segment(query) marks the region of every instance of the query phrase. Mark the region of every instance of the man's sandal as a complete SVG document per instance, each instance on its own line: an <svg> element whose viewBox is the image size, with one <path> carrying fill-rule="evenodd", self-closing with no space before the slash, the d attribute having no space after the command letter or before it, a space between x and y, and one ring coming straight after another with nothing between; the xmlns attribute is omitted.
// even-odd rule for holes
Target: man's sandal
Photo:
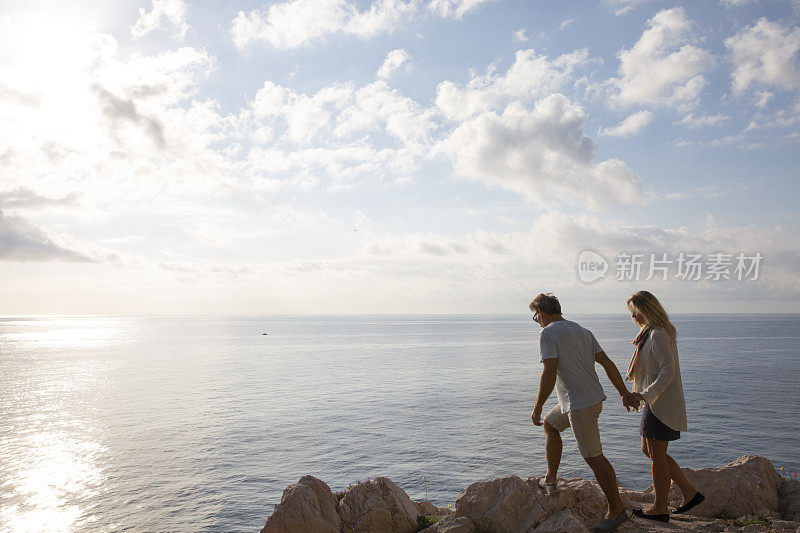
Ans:
<svg viewBox="0 0 800 533"><path fill-rule="evenodd" d="M540 482L540 487L544 490L547 495L553 496L558 495L559 491L557 483L552 483Z"/></svg>

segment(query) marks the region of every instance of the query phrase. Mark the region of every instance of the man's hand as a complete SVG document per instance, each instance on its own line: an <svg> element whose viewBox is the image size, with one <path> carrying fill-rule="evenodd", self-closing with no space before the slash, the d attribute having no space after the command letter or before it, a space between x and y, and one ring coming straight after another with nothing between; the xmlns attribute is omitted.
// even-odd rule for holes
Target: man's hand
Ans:
<svg viewBox="0 0 800 533"><path fill-rule="evenodd" d="M531 416L534 425L538 426L542 426L543 422L541 421L542 407L541 405L536 405L533 410Z"/></svg>
<svg viewBox="0 0 800 533"><path fill-rule="evenodd" d="M629 411L631 407L635 408L639 406L641 402L645 401L643 397L640 393L636 392L632 392L627 395L623 397L623 404Z"/></svg>
<svg viewBox="0 0 800 533"><path fill-rule="evenodd" d="M621 400L622 404L626 409L629 412L631 408L631 404L630 403L629 404L631 392L627 391L621 395Z"/></svg>

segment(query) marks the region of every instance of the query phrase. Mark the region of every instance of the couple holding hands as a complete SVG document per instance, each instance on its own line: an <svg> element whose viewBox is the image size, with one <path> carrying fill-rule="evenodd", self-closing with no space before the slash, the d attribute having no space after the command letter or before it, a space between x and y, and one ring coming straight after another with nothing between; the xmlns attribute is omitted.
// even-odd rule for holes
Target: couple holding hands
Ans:
<svg viewBox="0 0 800 533"><path fill-rule="evenodd" d="M559 300L551 294L538 294L530 304L533 320L541 325L540 351L543 368L537 400L531 416L535 425L544 427L547 470L542 486L547 493L553 495L558 493L557 474L562 452L561 432L571 427L581 454L592 470L608 502L608 514L595 528L595 532L611 532L632 516L665 522L669 521L668 497L671 481L675 481L683 494L683 503L673 512L683 513L704 501L705 497L691 485L667 450L668 442L680 438L680 432L686 430L686 412L676 342L676 330L658 299L648 291L639 291L628 298L627 303L632 319L640 329L634 340L635 349L625 378L632 383L632 391L628 390L616 366L601 348L591 331L562 317ZM598 421L605 395L595 370L595 362L600 364L619 393L624 407L643 411L640 426L642 452L651 460L655 502L651 508L630 510L623 507L613 467L603 454L600 439ZM542 419L542 407L555 386L559 403Z"/></svg>

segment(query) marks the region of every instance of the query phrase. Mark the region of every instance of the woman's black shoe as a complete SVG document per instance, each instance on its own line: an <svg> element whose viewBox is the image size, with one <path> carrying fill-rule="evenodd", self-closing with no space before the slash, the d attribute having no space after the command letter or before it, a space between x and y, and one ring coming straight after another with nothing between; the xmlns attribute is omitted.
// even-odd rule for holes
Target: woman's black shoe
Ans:
<svg viewBox="0 0 800 533"><path fill-rule="evenodd" d="M651 515L645 514L642 509L634 508L632 510L632 514L637 517L642 518L663 522L669 522L669 514L659 514Z"/></svg>
<svg viewBox="0 0 800 533"><path fill-rule="evenodd" d="M705 499L704 495L698 491L692 499L687 503L676 508L675 513L684 513L703 502Z"/></svg>

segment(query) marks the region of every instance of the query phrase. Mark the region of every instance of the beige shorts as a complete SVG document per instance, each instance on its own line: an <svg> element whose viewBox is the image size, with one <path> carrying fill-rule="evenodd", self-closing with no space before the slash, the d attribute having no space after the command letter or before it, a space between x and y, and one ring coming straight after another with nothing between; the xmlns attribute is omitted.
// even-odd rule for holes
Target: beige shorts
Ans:
<svg viewBox="0 0 800 533"><path fill-rule="evenodd" d="M572 410L565 414L561 410L560 405L556 405L545 417L545 421L558 431L563 432L566 428L571 427L581 454L585 459L602 455L602 448L600 439L598 421L603 401L596 404L582 409Z"/></svg>

